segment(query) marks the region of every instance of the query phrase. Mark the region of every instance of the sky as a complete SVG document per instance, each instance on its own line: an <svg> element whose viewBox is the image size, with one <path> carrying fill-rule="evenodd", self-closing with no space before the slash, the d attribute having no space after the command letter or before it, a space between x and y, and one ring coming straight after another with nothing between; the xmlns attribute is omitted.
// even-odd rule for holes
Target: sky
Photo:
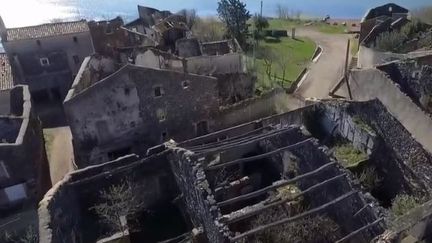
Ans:
<svg viewBox="0 0 432 243"><path fill-rule="evenodd" d="M193 8L197 10L199 15L207 16L216 14L217 0L0 0L0 13L7 27L15 27L39 24L50 21L52 19L76 19L80 17L90 19L94 19L111 18L119 15L126 18L127 20L131 20L137 17L137 5L139 4L156 8L170 10L174 12L184 8ZM300 11L306 16L317 17L321 17L328 14L334 18L361 18L368 9L372 7L387 3L389 1L375 0L263 0L264 4L264 14L268 16L275 16L275 9L277 4L281 4L293 10ZM432 5L432 0L394 0L393 2L401 5L410 9L417 8L427 5ZM259 12L260 4L260 0L244 0L251 13Z"/></svg>

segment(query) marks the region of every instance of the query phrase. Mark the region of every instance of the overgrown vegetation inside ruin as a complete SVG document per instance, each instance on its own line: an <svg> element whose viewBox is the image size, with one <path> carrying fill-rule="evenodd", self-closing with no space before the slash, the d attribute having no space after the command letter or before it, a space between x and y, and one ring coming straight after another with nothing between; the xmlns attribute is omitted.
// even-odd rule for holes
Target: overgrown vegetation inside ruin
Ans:
<svg viewBox="0 0 432 243"><path fill-rule="evenodd" d="M324 243L329 242L334 242L341 237L339 226L330 218L324 215L317 215L303 218L293 222L274 227L244 241L244 242L261 243L270 243L293 242L303 242L305 243L320 242ZM286 216L286 212L280 208L275 208L261 214L254 219L251 224L254 227L258 227L281 219Z"/></svg>
<svg viewBox="0 0 432 243"><path fill-rule="evenodd" d="M409 211L420 205L421 201L421 200L412 195L400 194L395 197L392 203L393 203L391 209L392 213L396 216L401 216L405 214Z"/></svg>
<svg viewBox="0 0 432 243"><path fill-rule="evenodd" d="M5 243L38 243L39 241L38 233L36 229L32 226L30 226L24 231L26 232L18 233L14 232L12 233L7 231L3 231L0 235L0 242Z"/></svg>
<svg viewBox="0 0 432 243"><path fill-rule="evenodd" d="M361 173L357 175L358 179L363 186L364 186L366 190L370 192L371 191L379 185L381 181L381 179L378 174L375 168L373 167L368 167L361 172Z"/></svg>
<svg viewBox="0 0 432 243"><path fill-rule="evenodd" d="M368 155L365 153L355 148L352 144L348 143L346 144L340 144L335 146L334 149L334 154L337 160L345 167L349 167L357 165L358 163L367 159L368 159Z"/></svg>
<svg viewBox="0 0 432 243"><path fill-rule="evenodd" d="M426 24L417 20L415 20L403 26L400 30L396 30L389 32L385 32L379 35L376 40L376 48L381 51L401 53L406 53L411 51L415 51L415 49L428 48L432 48L431 44L432 38L432 30L429 25ZM413 45L413 49L408 43L407 45L408 41L418 40L417 45Z"/></svg>
<svg viewBox="0 0 432 243"><path fill-rule="evenodd" d="M371 127L364 121L359 117L358 116L354 116L353 118L353 122L360 128L370 133L375 133L374 129Z"/></svg>

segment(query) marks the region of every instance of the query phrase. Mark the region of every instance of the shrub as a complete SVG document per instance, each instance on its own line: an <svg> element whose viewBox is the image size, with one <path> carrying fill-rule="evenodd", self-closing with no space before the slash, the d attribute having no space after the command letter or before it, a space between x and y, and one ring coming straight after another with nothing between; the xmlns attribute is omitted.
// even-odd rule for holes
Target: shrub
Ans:
<svg viewBox="0 0 432 243"><path fill-rule="evenodd" d="M381 181L374 167L369 167L362 171L358 177L358 178L360 182L366 189L366 190L370 191L374 188L378 186Z"/></svg>
<svg viewBox="0 0 432 243"><path fill-rule="evenodd" d="M401 194L396 196L392 203L392 207L391 209L394 215L397 216L401 216L403 215L420 204L418 199L413 196L404 194Z"/></svg>
<svg viewBox="0 0 432 243"><path fill-rule="evenodd" d="M331 219L326 216L317 215L303 218L294 222L285 224L271 228L244 242L269 243L283 243L287 242L298 243L300 242L305 243L321 242L319 243L334 242L340 238L339 226ZM285 214L283 210L279 209L273 209L261 214L251 223L255 227L260 226L282 219Z"/></svg>
<svg viewBox="0 0 432 243"><path fill-rule="evenodd" d="M335 151L334 153L337 160L345 167L354 166L358 163L367 159L368 158L367 154L357 149L351 144L343 144L335 147Z"/></svg>
<svg viewBox="0 0 432 243"><path fill-rule="evenodd" d="M394 32L385 32L381 34L377 37L376 44L376 48L381 51L398 52L403 44L406 40L406 36L400 32L396 31L392 31Z"/></svg>

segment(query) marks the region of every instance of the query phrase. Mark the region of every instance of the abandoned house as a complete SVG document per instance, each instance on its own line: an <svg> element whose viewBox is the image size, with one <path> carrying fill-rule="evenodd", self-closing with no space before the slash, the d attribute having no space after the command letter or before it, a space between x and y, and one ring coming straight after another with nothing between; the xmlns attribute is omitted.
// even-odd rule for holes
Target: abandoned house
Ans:
<svg viewBox="0 0 432 243"><path fill-rule="evenodd" d="M151 8L138 5L139 18L125 25L125 28L143 34L154 42L159 49L173 53L174 53L175 49L175 45L177 40L187 37L189 35L190 31L186 24L186 20L184 16L172 14L171 12L167 11L160 11L156 9Z"/></svg>
<svg viewBox="0 0 432 243"><path fill-rule="evenodd" d="M9 110L10 92L13 87L13 79L12 70L7 55L4 53L0 53L0 107L0 114L4 114L8 113Z"/></svg>
<svg viewBox="0 0 432 243"><path fill-rule="evenodd" d="M149 38L143 34L129 29L124 27L124 23L121 17L119 17L106 21L91 21L88 23L95 51L97 53L104 56L117 57L118 55L118 49L130 47L141 46L156 46L156 43Z"/></svg>
<svg viewBox="0 0 432 243"><path fill-rule="evenodd" d="M307 239L311 242L370 242L377 238L388 238L390 234L393 240L408 238L423 241L431 240L428 222L432 218L430 201L432 189L430 178L432 157L386 109L378 100L363 102L333 101L318 102L290 112L247 123L180 143L172 141L149 149L146 156L142 158L131 155L113 161L72 172L47 193L39 208L40 231L40 242L52 243L63 242L106 242L106 238L114 241L125 237L132 242L180 242L257 242L264 238L271 242L297 242ZM103 202L101 197L110 188L123 184L125 179L134 185L131 189L145 207L131 214L122 215L122 227L107 223L100 223L101 215L94 209ZM401 195L408 195L419 199L418 207L412 211L400 213L396 219L394 210L395 198ZM340 148L347 146L364 155L357 160L347 159L340 154ZM395 222L397 227L388 227Z"/></svg>
<svg viewBox="0 0 432 243"><path fill-rule="evenodd" d="M373 8L366 12L365 16L362 18L360 32L359 43L364 44L368 44L375 41L376 37L383 32L389 31L389 29L398 29L408 22L409 22L410 15L409 10L398 5L393 3L389 3L384 5Z"/></svg>
<svg viewBox="0 0 432 243"><path fill-rule="evenodd" d="M91 80L91 57L84 61L83 67L65 101L64 106L72 133L75 152L75 157L80 168L84 167L92 163L98 163L122 156L131 152L141 154L148 148L158 144L170 138L181 140L205 134L212 130L215 125L211 123L219 108L217 81L214 77L203 76L174 71L148 68L128 64L112 74L100 80Z"/></svg>
<svg viewBox="0 0 432 243"><path fill-rule="evenodd" d="M66 95L72 83L73 79L77 73L84 58L92 54L94 50L89 28L85 20L79 21L43 24L41 25L16 28L6 28L2 20L0 23L0 32L3 46L9 58L14 76L14 84L28 84L33 99L37 104L46 101L62 101Z"/></svg>
<svg viewBox="0 0 432 243"><path fill-rule="evenodd" d="M32 226L36 229L38 220L36 209L39 201L51 186L49 171L45 151L44 141L40 122L34 113L28 87L24 85L18 85L10 90L10 101L6 103L11 106L8 111L0 115L0 223L0 232L25 231L28 226Z"/></svg>

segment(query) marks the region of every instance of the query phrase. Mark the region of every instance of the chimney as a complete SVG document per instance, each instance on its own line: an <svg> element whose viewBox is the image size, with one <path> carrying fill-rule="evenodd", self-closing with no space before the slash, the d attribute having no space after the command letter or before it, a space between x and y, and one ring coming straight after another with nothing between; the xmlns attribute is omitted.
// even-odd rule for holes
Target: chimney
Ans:
<svg viewBox="0 0 432 243"><path fill-rule="evenodd" d="M2 40L2 42L8 41L7 40L7 30L3 21L2 17L0 15L0 36Z"/></svg>

